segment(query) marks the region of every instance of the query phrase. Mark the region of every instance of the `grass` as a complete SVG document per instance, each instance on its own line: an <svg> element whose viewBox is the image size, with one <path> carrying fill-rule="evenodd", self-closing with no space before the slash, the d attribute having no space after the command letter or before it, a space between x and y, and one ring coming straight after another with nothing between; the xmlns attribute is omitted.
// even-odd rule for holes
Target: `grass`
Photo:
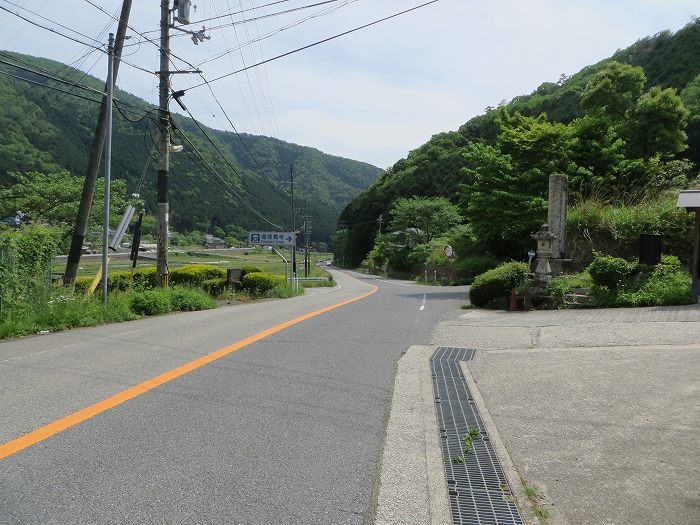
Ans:
<svg viewBox="0 0 700 525"><path fill-rule="evenodd" d="M240 268L247 265L259 266L264 272L278 275L284 275L285 265L275 253L264 249L249 250L246 256L244 251L239 255L228 256L219 254L209 254L204 250L199 249L194 251L168 253L168 265L171 270L180 266L199 263L215 265L222 268ZM328 277L328 273L321 267L315 264L319 261L325 261L333 257L329 254L312 254L310 277ZM78 272L78 276L94 276L101 265L101 261L82 259ZM136 268L156 267L155 253L146 253L146 256L153 259L143 259L142 253ZM109 267L110 271L125 270L131 270L132 262L128 260L110 262ZM65 262L55 261L52 266L52 272L61 274L65 269ZM303 254L297 253L297 267L303 271ZM287 259L291 262L291 255L283 253Z"/></svg>
<svg viewBox="0 0 700 525"><path fill-rule="evenodd" d="M101 304L99 290L92 297L57 286L46 289L44 295L9 308L6 304L0 322L0 339L39 333L58 331L75 327L84 327L136 319L146 315L157 315L173 311L190 311L216 308L216 301L200 288L172 287L166 290L153 290L146 292L131 291L110 293L106 306ZM247 265L253 265L275 275L284 275L284 265L274 253L266 250L250 250L247 255L225 256L192 251L188 253L174 253L169 255L169 265L171 269L188 264L198 263L215 265L222 268L240 268ZM217 299L245 302L261 298L288 298L303 294L306 287L335 286L324 267L316 265L316 261L325 261L331 257L327 254L314 254L311 259L311 277L324 277L323 282L301 282L298 290L293 291L290 286L281 285L263 294L257 296L244 291L227 291ZM84 261L79 270L79 276L94 276L100 266L100 261ZM110 271L131 269L131 261L110 263ZM64 271L65 262L54 262L52 270L59 274ZM137 268L154 267L155 261L140 261Z"/></svg>
<svg viewBox="0 0 700 525"><path fill-rule="evenodd" d="M537 487L533 485L523 476L521 476L521 480L526 498L527 498L533 513L539 520L541 524L545 524L550 515L549 509L545 506L543 502L545 498L542 492Z"/></svg>

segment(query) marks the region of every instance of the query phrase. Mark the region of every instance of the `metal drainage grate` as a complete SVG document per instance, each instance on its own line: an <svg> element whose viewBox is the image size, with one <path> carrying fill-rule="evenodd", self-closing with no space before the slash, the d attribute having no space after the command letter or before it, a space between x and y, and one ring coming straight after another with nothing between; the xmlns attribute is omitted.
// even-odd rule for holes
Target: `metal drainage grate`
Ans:
<svg viewBox="0 0 700 525"><path fill-rule="evenodd" d="M523 524L514 500L513 496L462 374L458 362L472 359L475 350L463 348L439 347L431 359L432 378L445 471L454 525L492 525ZM472 429L478 429L480 433L473 443L473 450L466 455L463 437ZM465 463L460 463L462 457L467 459Z"/></svg>

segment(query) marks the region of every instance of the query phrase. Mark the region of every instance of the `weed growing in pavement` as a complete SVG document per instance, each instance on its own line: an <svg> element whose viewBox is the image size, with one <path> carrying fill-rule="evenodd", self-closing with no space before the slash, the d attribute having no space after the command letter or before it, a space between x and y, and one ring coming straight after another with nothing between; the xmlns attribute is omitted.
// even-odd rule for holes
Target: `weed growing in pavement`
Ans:
<svg viewBox="0 0 700 525"><path fill-rule="evenodd" d="M467 461L466 456L472 452L474 446L474 442L480 435L480 431L477 429L470 429L467 433L463 435L462 439L464 447L463 448L464 452L464 456L457 456L452 458L452 464L466 464Z"/></svg>
<svg viewBox="0 0 700 525"><path fill-rule="evenodd" d="M525 495L529 502L534 515L539 519L540 523L545 524L550 515L549 509L543 505L544 496L538 488L529 484L528 480L525 477L521 476L521 480L523 485Z"/></svg>

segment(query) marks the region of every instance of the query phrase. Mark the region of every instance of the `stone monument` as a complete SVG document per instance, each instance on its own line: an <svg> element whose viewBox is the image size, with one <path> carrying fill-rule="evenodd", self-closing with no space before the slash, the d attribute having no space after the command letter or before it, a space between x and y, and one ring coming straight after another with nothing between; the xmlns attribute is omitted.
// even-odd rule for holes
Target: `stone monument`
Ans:
<svg viewBox="0 0 700 525"><path fill-rule="evenodd" d="M556 276L562 274L562 267L565 260L566 244L567 241L566 232L567 208L568 204L568 176L564 174L550 174L549 178L548 199L548 223L549 230L554 236L552 242L551 251L552 249L550 264L552 274Z"/></svg>

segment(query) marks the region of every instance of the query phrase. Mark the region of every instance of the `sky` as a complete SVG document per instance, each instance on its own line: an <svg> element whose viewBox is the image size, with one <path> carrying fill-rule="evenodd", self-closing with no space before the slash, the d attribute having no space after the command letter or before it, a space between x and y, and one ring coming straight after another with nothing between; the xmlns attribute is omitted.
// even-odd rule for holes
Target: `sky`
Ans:
<svg viewBox="0 0 700 525"><path fill-rule="evenodd" d="M173 28L172 53L201 69L215 95L204 85L188 90L183 100L196 118L214 129L233 130L217 103L216 97L239 132L265 135L387 168L437 133L455 129L487 108L534 90L543 82L556 82L562 73L569 75L644 37L669 29L675 32L700 13L698 0L492 0L488 2L443 0L361 30L240 73L214 81L218 77L421 4L428 0L193 0L192 24L180 28L197 31L204 26L210 39L195 45L189 36ZM88 47L107 40L106 32L116 32L117 21L89 3L102 7L109 14L118 15L122 0L0 0L0 19L0 48L70 63L92 50L77 66L104 80L107 67L105 54ZM143 37L157 39L160 13L158 0L134 0L124 60L152 72L158 69L158 46ZM117 82L119 87L157 105L158 101L157 76L123 63ZM185 89L203 83L198 74L174 74L173 89ZM78 43L22 20L16 14L75 38ZM178 69L192 69L186 63L172 59ZM196 21L227 15L201 23Z"/></svg>

